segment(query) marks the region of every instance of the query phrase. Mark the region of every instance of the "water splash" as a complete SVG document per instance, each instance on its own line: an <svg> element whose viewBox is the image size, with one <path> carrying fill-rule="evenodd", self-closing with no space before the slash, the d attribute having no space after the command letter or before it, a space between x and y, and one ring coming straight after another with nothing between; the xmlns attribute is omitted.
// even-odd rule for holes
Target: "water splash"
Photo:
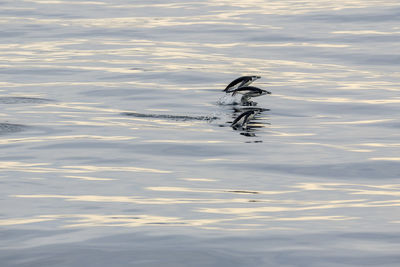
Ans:
<svg viewBox="0 0 400 267"><path fill-rule="evenodd" d="M239 101L234 97L229 94L226 94L224 95L218 99L217 104L220 105L233 105L240 104L240 101Z"/></svg>

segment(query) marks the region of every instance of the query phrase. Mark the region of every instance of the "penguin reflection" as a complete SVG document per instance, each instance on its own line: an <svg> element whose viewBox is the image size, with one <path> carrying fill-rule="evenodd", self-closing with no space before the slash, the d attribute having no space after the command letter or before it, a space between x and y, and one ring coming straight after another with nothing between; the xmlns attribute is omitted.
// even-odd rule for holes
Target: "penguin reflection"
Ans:
<svg viewBox="0 0 400 267"><path fill-rule="evenodd" d="M241 131L241 135L250 136L255 136L255 132L256 132L258 128L264 128L266 123L260 123L260 119L259 116L262 112L267 111L270 109L256 108L249 108L237 109L236 107L234 114L240 113L236 117L231 124L231 126L234 130Z"/></svg>

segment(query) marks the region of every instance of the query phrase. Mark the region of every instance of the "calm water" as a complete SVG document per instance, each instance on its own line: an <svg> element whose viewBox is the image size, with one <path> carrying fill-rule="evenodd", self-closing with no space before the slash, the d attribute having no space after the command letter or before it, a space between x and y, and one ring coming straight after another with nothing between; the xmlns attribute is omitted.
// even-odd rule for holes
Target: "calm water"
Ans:
<svg viewBox="0 0 400 267"><path fill-rule="evenodd" d="M400 4L398 0L379 1L331 0L281 1L157 1L99 0L93 1L3 0L0 4L0 191L0 266L341 266L399 266L400 262L400 154L400 85L400 28L399 24ZM272 91L272 95L257 97L258 107L266 108L253 123L256 127L248 132L232 129L229 122L238 114L221 91L230 81L241 75L262 75L253 85Z"/></svg>

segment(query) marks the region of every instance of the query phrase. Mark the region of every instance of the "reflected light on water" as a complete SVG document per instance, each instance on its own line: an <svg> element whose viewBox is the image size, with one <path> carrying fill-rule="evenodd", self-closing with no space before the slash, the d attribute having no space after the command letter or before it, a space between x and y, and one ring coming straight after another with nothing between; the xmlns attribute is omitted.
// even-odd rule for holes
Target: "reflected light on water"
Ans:
<svg viewBox="0 0 400 267"><path fill-rule="evenodd" d="M111 171L115 171L120 172L118 171L129 172L139 172L160 173L171 173L171 171L168 171L151 168L145 168L126 166L102 166L82 165L78 165L76 166L63 166L64 169L74 169L81 172L92 172Z"/></svg>
<svg viewBox="0 0 400 267"><path fill-rule="evenodd" d="M400 157L372 157L374 158L369 158L369 160L380 161L400 161Z"/></svg>
<svg viewBox="0 0 400 267"><path fill-rule="evenodd" d="M179 179L187 181L202 182L214 182L218 181L217 179L203 178L181 178Z"/></svg>
<svg viewBox="0 0 400 267"><path fill-rule="evenodd" d="M360 30L356 31L334 31L331 33L336 34L341 34L358 35L396 35L400 34L400 32L385 32L381 31L367 30Z"/></svg>
<svg viewBox="0 0 400 267"><path fill-rule="evenodd" d="M276 194L281 194L292 193L296 191L261 191L245 190L223 189L218 189L196 188L174 187L148 187L145 189L153 191L175 192L184 192L205 193L241 193L262 194L267 195Z"/></svg>
<svg viewBox="0 0 400 267"><path fill-rule="evenodd" d="M73 176L69 175L64 177L68 178L79 179L89 181L107 181L116 180L118 179L108 178L103 178L87 176Z"/></svg>
<svg viewBox="0 0 400 267"><path fill-rule="evenodd" d="M352 98L336 97L322 97L314 98L309 96L305 97L295 96L290 96L278 94L273 95L279 98L293 100L309 102L318 102L339 103L354 103L371 104L375 105L382 104L391 104L400 103L400 98L396 99L397 98L383 99L356 99Z"/></svg>
<svg viewBox="0 0 400 267"><path fill-rule="evenodd" d="M113 215L90 214L67 215L43 215L32 218L22 219L24 218L18 219L0 220L0 226L8 226L22 224L29 224L64 219L67 223L62 227L66 228L85 227L136 227L148 225L171 226L179 225L205 228L209 225L227 224L225 223L236 220L234 219L224 219L220 218L208 219L203 219L193 220L176 217L159 216L138 214L139 215L111 214ZM328 220L333 221L352 220L357 219L356 217L334 216L303 216L305 217L285 218L274 218L266 217L262 218L272 221L319 221ZM251 223L242 223L241 226L248 227L263 227L263 224ZM241 220L249 220L260 219L256 216L252 216L248 217L242 217ZM213 226L214 229L224 229L217 226ZM251 229L245 228L246 231Z"/></svg>
<svg viewBox="0 0 400 267"><path fill-rule="evenodd" d="M55 219L50 218L46 218L46 216L39 216L36 218L27 218L9 219L0 219L0 226L9 226L23 224L29 224L43 222L54 220Z"/></svg>
<svg viewBox="0 0 400 267"><path fill-rule="evenodd" d="M400 143L363 143L358 145L361 145L359 146L376 147L391 147L395 148L400 147ZM370 158L370 160L388 159L391 159L386 157L387 158ZM396 159L395 157L394 159Z"/></svg>
<svg viewBox="0 0 400 267"><path fill-rule="evenodd" d="M167 226L181 225L204 229L233 230L248 230L267 229L266 224L276 222L286 223L280 227L287 227L293 230L306 225L291 224L296 222L331 221L356 222L363 219L359 211L355 217L352 211L366 209L366 210L400 206L400 185L396 184L321 183L298 183L290 187L296 190L251 190L243 188L223 188L219 189L211 188L176 187L154 186L144 188L151 191L163 193L164 197L152 197L145 193L140 191L139 195L117 196L93 195L28 194L20 194L9 196L14 198L23 199L50 199L57 199L66 201L98 203L107 203L116 207L121 203L134 204L136 209L146 210L149 205L153 205L149 214L143 213L131 215L122 213L118 215L102 214L45 215L28 218L21 218L0 220L0 225L25 224L41 223L50 220L58 221L62 227L94 227L103 226L136 227L148 225ZM194 182L214 182L214 179L200 178L181 178L184 180ZM165 216L164 211L168 212L170 208L174 210L179 209L181 216ZM91 179L91 176L71 175L65 177L81 179ZM188 193L196 194L197 198L179 197ZM307 191L326 192L322 194L314 193L307 193ZM163 206L161 209L155 209L154 205ZM164 196L171 193L172 198ZM360 195L364 198L354 198ZM302 192L308 195L307 199ZM270 227L278 227L276 224Z"/></svg>
<svg viewBox="0 0 400 267"><path fill-rule="evenodd" d="M380 119L378 120L370 120L352 121L340 121L324 122L320 122L320 124L338 124L342 125L351 124L372 124L384 122L393 121L396 119Z"/></svg>
<svg viewBox="0 0 400 267"><path fill-rule="evenodd" d="M337 145L324 143L306 142L291 142L290 144L298 145L315 146L319 146L337 149L351 152L355 152L366 153L371 152L374 150L367 149L363 149L355 148L356 145Z"/></svg>
<svg viewBox="0 0 400 267"><path fill-rule="evenodd" d="M45 228L52 226L87 228L97 227L182 226L205 229L232 230L299 229L316 231L312 222L322 221L321 231L351 229L364 225L376 229L381 225L369 217L374 213L379 214L380 223L400 222L398 215L388 208L400 206L400 186L391 180L397 169L393 166L389 178L371 179L361 176L371 168L389 168L399 162L397 137L398 121L395 117L399 96L396 42L400 28L392 25L400 4L398 0L335 0L298 1L230 0L208 1L113 1L23 0L23 7L16 7L8 0L3 5L6 11L0 20L4 41L0 45L1 91L4 96L32 96L50 100L43 103L8 104L0 114L2 119L28 125L26 131L1 135L0 143L5 154L0 162L6 202L21 205L21 211L4 205L0 225L12 227L27 224ZM272 112L261 119L271 121L271 127L254 120L263 142L248 146L240 135L233 136L226 124L217 126L218 120L207 123L203 120L176 119L189 111L199 115L217 111L218 117L231 115L231 107L215 104L227 82L241 73L261 75L266 79L256 86L271 88L273 98L263 98ZM344 167L353 175L349 179L337 178ZM141 117L123 116L123 112L145 115ZM164 114L181 114L173 119ZM377 6L376 17L369 17ZM151 112L161 115L146 118ZM338 180L344 183L322 183ZM343 28L336 28L338 20Z"/></svg>
<svg viewBox="0 0 400 267"><path fill-rule="evenodd" d="M300 183L292 187L305 190L332 191L345 191L350 194L361 195L377 195L396 196L400 195L400 184L372 185L359 184L335 183ZM375 190L380 189L382 190Z"/></svg>
<svg viewBox="0 0 400 267"><path fill-rule="evenodd" d="M200 159L196 161L203 162L248 162L248 160L233 159L225 158L207 158L203 159Z"/></svg>
<svg viewBox="0 0 400 267"><path fill-rule="evenodd" d="M72 135L68 136L43 136L39 138L35 137L17 138L12 138L0 139L0 144L4 144L25 143L29 143L44 142L46 143L50 141L59 141L66 140L64 141L73 140L94 140L115 141L123 141L136 139L136 137L124 136L107 136L87 135Z"/></svg>
<svg viewBox="0 0 400 267"><path fill-rule="evenodd" d="M11 197L20 198L49 199L62 199L68 201L95 202L120 203L127 203L149 205L164 205L187 204L213 204L236 203L247 203L250 201L247 199L242 199L238 198L228 199L201 198L150 198L135 196L112 196L90 195L78 195L74 196L68 195L49 195L44 194L40 195L14 195ZM212 192L200 191L200 193L214 193ZM265 202L269 202L267 199Z"/></svg>
<svg viewBox="0 0 400 267"><path fill-rule="evenodd" d="M80 173L103 172L132 172L155 173L164 174L168 173L172 173L172 171L161 170L153 168L145 168L129 166L104 166L86 165L72 166L74 165L66 166L62 166L58 168L47 167L51 163L28 163L9 161L0 161L0 168L4 171L15 171L37 173L35 172L44 173Z"/></svg>
<svg viewBox="0 0 400 267"><path fill-rule="evenodd" d="M78 1L80 2L75 1L71 1L53 0L24 0L24 2L30 2L40 4L59 4L78 5L106 5L106 3L105 2L95 1Z"/></svg>
<svg viewBox="0 0 400 267"><path fill-rule="evenodd" d="M225 143L229 143L229 142L222 140L147 140L143 142L146 143L167 143L186 144L212 144Z"/></svg>
<svg viewBox="0 0 400 267"><path fill-rule="evenodd" d="M269 133L273 136L287 137L304 136L312 136L316 134L312 133L289 133L274 131L269 131Z"/></svg>
<svg viewBox="0 0 400 267"><path fill-rule="evenodd" d="M304 1L300 2L292 1L270 1L265 6L265 1L259 0L237 1L238 0L230 1L225 0L217 1L188 2L170 3L151 3L147 4L141 3L133 4L128 2L123 4L119 2L83 1L76 2L74 1L52 0L24 0L27 2L46 5L55 5L59 4L68 5L92 5L103 6L108 9L124 9L131 8L146 9L150 8L163 9L174 9L189 10L194 9L194 4L197 8L212 9L227 7L233 7L228 14L223 9L214 16L219 16L224 20L230 18L234 19L245 14L265 14L284 15L305 14L311 12L323 11L326 12L330 10L334 11L351 8L355 8L359 9L378 6L391 7L395 7L399 5L397 1L389 0L384 2L375 0L365 1L352 0L334 1L329 1L325 0L319 1ZM207 16L203 16L194 17L207 21Z"/></svg>

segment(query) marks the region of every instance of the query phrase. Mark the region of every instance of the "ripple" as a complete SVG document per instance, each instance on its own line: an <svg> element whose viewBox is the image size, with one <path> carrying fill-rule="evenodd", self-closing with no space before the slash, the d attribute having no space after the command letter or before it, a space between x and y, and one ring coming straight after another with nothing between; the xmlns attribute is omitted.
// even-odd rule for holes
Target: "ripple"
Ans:
<svg viewBox="0 0 400 267"><path fill-rule="evenodd" d="M53 100L43 98L27 97L0 97L0 104L13 104L30 103L35 104L39 103L43 103L52 101Z"/></svg>
<svg viewBox="0 0 400 267"><path fill-rule="evenodd" d="M210 121L215 120L220 118L213 116L194 116L178 115L158 114L146 114L131 112L125 112L121 114L123 115L136 117L143 118L149 118L162 119L181 120L185 120L183 121L190 120L199 120Z"/></svg>
<svg viewBox="0 0 400 267"><path fill-rule="evenodd" d="M172 171L163 170L152 168L147 168L128 166L109 166L87 165L81 165L77 166L71 165L59 167L52 167L50 163L31 163L11 161L0 161L0 168L4 170L11 171L16 171L30 173L58 173L62 172L67 173L77 173L81 174L85 173L106 172L131 172L152 173L156 173L160 174L171 173Z"/></svg>
<svg viewBox="0 0 400 267"><path fill-rule="evenodd" d="M27 127L27 126L19 124L1 123L0 124L0 135L14 133L24 131Z"/></svg>

